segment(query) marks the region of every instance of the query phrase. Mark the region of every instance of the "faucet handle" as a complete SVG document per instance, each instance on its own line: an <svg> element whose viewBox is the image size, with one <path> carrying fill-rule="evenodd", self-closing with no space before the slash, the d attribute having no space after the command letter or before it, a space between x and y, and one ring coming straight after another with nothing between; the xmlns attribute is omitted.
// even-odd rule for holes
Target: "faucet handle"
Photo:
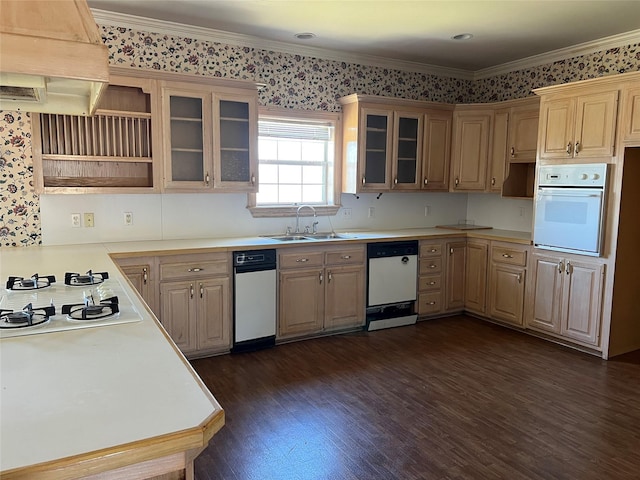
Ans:
<svg viewBox="0 0 640 480"><path fill-rule="evenodd" d="M308 226L305 226L304 233L308 234L309 232L310 234L310 226L306 225Z"/></svg>
<svg viewBox="0 0 640 480"><path fill-rule="evenodd" d="M285 234L287 235L291 235L292 233L292 229L289 225L288 227L287 225Z"/></svg>
<svg viewBox="0 0 640 480"><path fill-rule="evenodd" d="M312 233L317 233L317 226L319 223L318 221L314 221L312 224Z"/></svg>

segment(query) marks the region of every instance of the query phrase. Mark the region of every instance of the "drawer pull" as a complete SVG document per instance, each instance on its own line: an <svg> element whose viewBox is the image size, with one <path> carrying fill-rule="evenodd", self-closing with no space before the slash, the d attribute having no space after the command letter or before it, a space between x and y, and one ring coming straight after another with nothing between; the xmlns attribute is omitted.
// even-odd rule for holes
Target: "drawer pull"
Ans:
<svg viewBox="0 0 640 480"><path fill-rule="evenodd" d="M341 258L347 260L351 258L351 256L349 255L344 255L342 256L341 257Z"/></svg>
<svg viewBox="0 0 640 480"><path fill-rule="evenodd" d="M199 267L193 267L195 268L190 268L189 267L188 272L200 272L204 270L203 268Z"/></svg>
<svg viewBox="0 0 640 480"><path fill-rule="evenodd" d="M309 259L307 258L298 258L300 259L296 259L296 262L300 263L304 263L309 261Z"/></svg>
<svg viewBox="0 0 640 480"><path fill-rule="evenodd" d="M509 254L503 254L502 257L510 259L511 258L513 258L513 256Z"/></svg>
<svg viewBox="0 0 640 480"><path fill-rule="evenodd" d="M432 281L427 284L429 285L434 285L437 283L434 281Z"/></svg>
<svg viewBox="0 0 640 480"><path fill-rule="evenodd" d="M437 268L437 265L433 264L430 264L428 267L428 268L433 269L433 268Z"/></svg>
<svg viewBox="0 0 640 480"><path fill-rule="evenodd" d="M436 253L438 250L436 248L432 248L428 251L431 253Z"/></svg>
<svg viewBox="0 0 640 480"><path fill-rule="evenodd" d="M434 305L437 303L434 301L430 301L432 302L428 302L427 305Z"/></svg>

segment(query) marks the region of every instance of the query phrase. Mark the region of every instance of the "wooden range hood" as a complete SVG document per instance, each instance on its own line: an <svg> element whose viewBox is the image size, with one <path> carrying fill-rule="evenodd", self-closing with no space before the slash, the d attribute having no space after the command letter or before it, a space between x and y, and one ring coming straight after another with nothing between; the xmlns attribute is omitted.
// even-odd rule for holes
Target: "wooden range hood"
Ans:
<svg viewBox="0 0 640 480"><path fill-rule="evenodd" d="M94 19L85 0L0 0L0 110L19 110L33 112L79 115L92 115L109 80L108 63L108 49L103 43Z"/></svg>

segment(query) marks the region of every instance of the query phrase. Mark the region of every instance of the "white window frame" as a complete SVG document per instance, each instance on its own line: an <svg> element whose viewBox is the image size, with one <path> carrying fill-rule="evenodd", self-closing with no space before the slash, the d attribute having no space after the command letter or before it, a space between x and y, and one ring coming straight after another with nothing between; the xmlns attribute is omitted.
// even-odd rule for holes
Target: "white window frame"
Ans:
<svg viewBox="0 0 640 480"><path fill-rule="evenodd" d="M313 205L318 215L327 216L335 216L340 208L342 184L342 129L341 114L332 112L315 111L261 107L259 111L259 118L266 118L288 120L316 122L331 122L334 126L334 145L333 186L333 205ZM248 193L247 198L247 206L253 217L295 217L300 204L282 205L256 205L256 193Z"/></svg>

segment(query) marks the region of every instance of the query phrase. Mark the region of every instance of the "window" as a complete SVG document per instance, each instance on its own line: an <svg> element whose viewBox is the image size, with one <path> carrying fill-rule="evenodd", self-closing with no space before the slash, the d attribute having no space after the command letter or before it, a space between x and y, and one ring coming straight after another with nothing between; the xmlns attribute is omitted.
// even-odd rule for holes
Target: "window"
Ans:
<svg viewBox="0 0 640 480"><path fill-rule="evenodd" d="M261 112L258 123L258 149L259 167L258 172L259 192L249 196L249 206L255 216L261 216L260 212L278 213L285 216L288 211L294 212L300 204L311 205L322 210L324 214L333 214L339 207L339 177L336 172L338 115L324 112L293 111Z"/></svg>

